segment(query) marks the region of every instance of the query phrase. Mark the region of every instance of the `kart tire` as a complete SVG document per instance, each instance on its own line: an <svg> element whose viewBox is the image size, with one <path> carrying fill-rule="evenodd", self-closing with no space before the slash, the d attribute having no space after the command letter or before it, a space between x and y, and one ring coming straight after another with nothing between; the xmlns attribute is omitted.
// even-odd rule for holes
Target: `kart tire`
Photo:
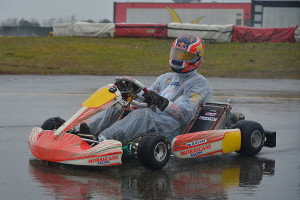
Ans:
<svg viewBox="0 0 300 200"><path fill-rule="evenodd" d="M170 145L166 137L155 133L150 133L144 136L143 136L141 140L138 145L137 152L138 159L140 163L140 164L149 169L154 170L158 170L163 168L167 163L170 157Z"/></svg>
<svg viewBox="0 0 300 200"><path fill-rule="evenodd" d="M253 121L242 120L237 122L233 127L237 128L241 130L241 148L237 153L244 155L252 156L258 154L261 150L264 144L265 139L264 130L262 126L258 123Z"/></svg>
<svg viewBox="0 0 300 200"><path fill-rule="evenodd" d="M42 125L41 128L44 130L55 130L59 128L65 121L65 120L59 117L52 117L54 118L50 118L45 121Z"/></svg>

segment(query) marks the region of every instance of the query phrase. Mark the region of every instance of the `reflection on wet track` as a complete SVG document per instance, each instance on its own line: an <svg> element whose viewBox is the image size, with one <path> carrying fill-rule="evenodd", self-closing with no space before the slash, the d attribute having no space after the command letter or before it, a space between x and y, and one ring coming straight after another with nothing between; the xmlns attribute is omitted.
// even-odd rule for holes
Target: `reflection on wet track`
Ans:
<svg viewBox="0 0 300 200"><path fill-rule="evenodd" d="M240 187L249 188L258 187L265 176L273 176L275 172L275 161L256 157L247 157L234 155L210 159L200 159L189 162L185 162L172 158L166 169L158 171L152 171L146 170L138 164L136 160L129 160L122 166L99 169L95 168L91 169L77 167L50 163L33 159L29 160L29 173L33 180L38 183L45 195L67 199L84 199L93 198L97 199L104 198L120 199L126 197L152 199L158 199L186 197L205 199L227 199L227 191L235 191Z"/></svg>

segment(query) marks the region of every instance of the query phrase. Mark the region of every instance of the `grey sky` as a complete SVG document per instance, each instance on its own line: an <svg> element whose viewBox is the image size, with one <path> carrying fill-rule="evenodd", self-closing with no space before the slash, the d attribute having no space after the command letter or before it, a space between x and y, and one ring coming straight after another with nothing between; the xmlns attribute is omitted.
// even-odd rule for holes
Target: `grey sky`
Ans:
<svg viewBox="0 0 300 200"><path fill-rule="evenodd" d="M44 20L48 20L52 18L58 19L61 18L70 18L73 14L77 20L86 20L91 19L97 22L103 19L113 20L113 2L174 2L171 0L0 0L0 22L9 18L16 18L20 20L22 18L29 20L33 18L38 20L41 24ZM251 0L216 0L219 2L251 2ZM203 2L211 2L211 0L203 0Z"/></svg>

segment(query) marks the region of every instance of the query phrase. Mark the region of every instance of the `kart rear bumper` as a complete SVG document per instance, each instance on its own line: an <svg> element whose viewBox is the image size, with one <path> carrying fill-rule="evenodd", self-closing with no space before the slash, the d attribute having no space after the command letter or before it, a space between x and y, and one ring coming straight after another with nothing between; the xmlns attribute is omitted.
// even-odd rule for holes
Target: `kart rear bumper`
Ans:
<svg viewBox="0 0 300 200"><path fill-rule="evenodd" d="M264 131L266 139L266 140L264 144L264 146L272 148L276 147L276 132L274 131L270 131L266 130Z"/></svg>

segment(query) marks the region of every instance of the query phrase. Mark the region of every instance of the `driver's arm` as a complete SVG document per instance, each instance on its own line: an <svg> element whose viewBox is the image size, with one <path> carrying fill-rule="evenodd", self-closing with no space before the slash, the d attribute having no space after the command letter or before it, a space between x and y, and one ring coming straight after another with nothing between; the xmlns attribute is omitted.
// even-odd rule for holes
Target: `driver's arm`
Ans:
<svg viewBox="0 0 300 200"><path fill-rule="evenodd" d="M204 79L205 80L201 80L194 82L188 87L183 91L183 95L179 96L175 101L169 101L169 105L165 108L164 112L177 119L179 119L185 123L189 123L195 116L198 106L205 103L211 98L212 94L211 88L210 87L207 81Z"/></svg>

